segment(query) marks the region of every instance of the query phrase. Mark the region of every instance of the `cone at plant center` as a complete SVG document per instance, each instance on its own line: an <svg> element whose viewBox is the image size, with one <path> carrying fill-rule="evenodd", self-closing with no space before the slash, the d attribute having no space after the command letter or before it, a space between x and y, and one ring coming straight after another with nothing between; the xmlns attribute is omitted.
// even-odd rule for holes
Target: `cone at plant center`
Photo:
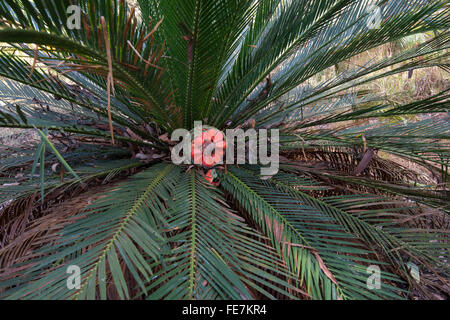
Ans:
<svg viewBox="0 0 450 320"><path fill-rule="evenodd" d="M226 147L226 143L224 138L224 134L220 131L216 129L209 129L203 131L201 136L197 136L191 143L191 156L195 163L201 163L205 167L210 168L217 164L222 163L222 162ZM211 143L214 148L210 156L205 154L205 149L210 147Z"/></svg>

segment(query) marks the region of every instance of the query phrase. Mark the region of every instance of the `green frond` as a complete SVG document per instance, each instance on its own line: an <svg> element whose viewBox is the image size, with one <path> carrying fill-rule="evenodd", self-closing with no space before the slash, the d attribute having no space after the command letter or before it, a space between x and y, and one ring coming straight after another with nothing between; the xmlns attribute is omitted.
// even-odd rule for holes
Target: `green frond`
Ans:
<svg viewBox="0 0 450 320"><path fill-rule="evenodd" d="M288 279L294 279L293 275L286 270L283 262L270 247L264 244L264 238L256 231L248 227L243 220L233 213L226 205L225 200L218 191L204 184L202 177L194 171L183 176L182 180L178 182L174 202L169 211L171 216L168 220L169 244L172 249L163 259L164 263L147 288L153 293L147 298L154 299L203 299L207 298L230 299L254 299L256 294L269 298L274 298L274 294L292 297L292 292L302 292L289 283ZM263 287L271 288L272 293Z"/></svg>
<svg viewBox="0 0 450 320"><path fill-rule="evenodd" d="M312 201L308 197L302 198L295 194L292 188L285 185L290 191L278 190L272 186L273 177L268 183L254 175L251 171L231 169L224 178L223 185L257 222L265 234L271 238L273 244L284 258L290 270L298 274L299 278L313 298L337 299L374 298L378 295L386 297L398 297L395 289L387 284L383 290L372 293L366 290L365 266L359 263L377 263L369 257L370 247L358 242L356 237L349 233L346 225L339 216L331 215L320 206L318 200ZM399 281L394 275L387 273L387 279ZM348 255L352 255L352 260L348 259Z"/></svg>
<svg viewBox="0 0 450 320"><path fill-rule="evenodd" d="M106 283L111 276L116 291L122 299L130 297L130 289L124 279L124 269L119 262L119 257L143 292L145 292L144 282L151 279L152 273L150 265L151 261L160 261L165 247L165 241L162 230L167 226L164 202L170 201L169 193L174 187L179 171L174 165L157 165L137 175L127 182L117 186L102 199L87 208L85 212L75 217L65 225L57 242L49 244L28 258L27 267L18 278L14 273L8 276L9 280L2 279L2 286L15 286L8 292L8 298L31 298L62 299L66 298L79 299L107 298ZM66 272L69 265L79 266L83 274L80 289L70 290L67 285Z"/></svg>

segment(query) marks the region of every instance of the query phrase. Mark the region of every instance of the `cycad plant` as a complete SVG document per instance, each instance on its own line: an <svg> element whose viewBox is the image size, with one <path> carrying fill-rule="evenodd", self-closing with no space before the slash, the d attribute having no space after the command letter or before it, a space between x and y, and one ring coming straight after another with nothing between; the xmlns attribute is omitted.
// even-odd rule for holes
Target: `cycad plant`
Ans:
<svg viewBox="0 0 450 320"><path fill-rule="evenodd" d="M446 187L449 153L448 89L421 101L401 105L379 92L369 91L365 85L381 78L434 66L448 72L449 14L447 1L280 0L142 0L134 5L123 0L4 0L0 2L0 127L35 131L37 139L15 146L0 146L0 296L4 298L61 299L398 299L411 297L413 290L429 297L445 282L448 254L448 203ZM173 164L171 135L177 128L193 129L195 120L218 129L278 129L280 137L280 163L277 175L261 176L263 164L217 165L210 169L202 165ZM351 65L345 72L328 72L340 63L370 49L415 34L429 33L427 41L388 57L375 57L363 66ZM397 163L406 160L421 169L413 171ZM80 282L74 278L79 267Z"/></svg>

